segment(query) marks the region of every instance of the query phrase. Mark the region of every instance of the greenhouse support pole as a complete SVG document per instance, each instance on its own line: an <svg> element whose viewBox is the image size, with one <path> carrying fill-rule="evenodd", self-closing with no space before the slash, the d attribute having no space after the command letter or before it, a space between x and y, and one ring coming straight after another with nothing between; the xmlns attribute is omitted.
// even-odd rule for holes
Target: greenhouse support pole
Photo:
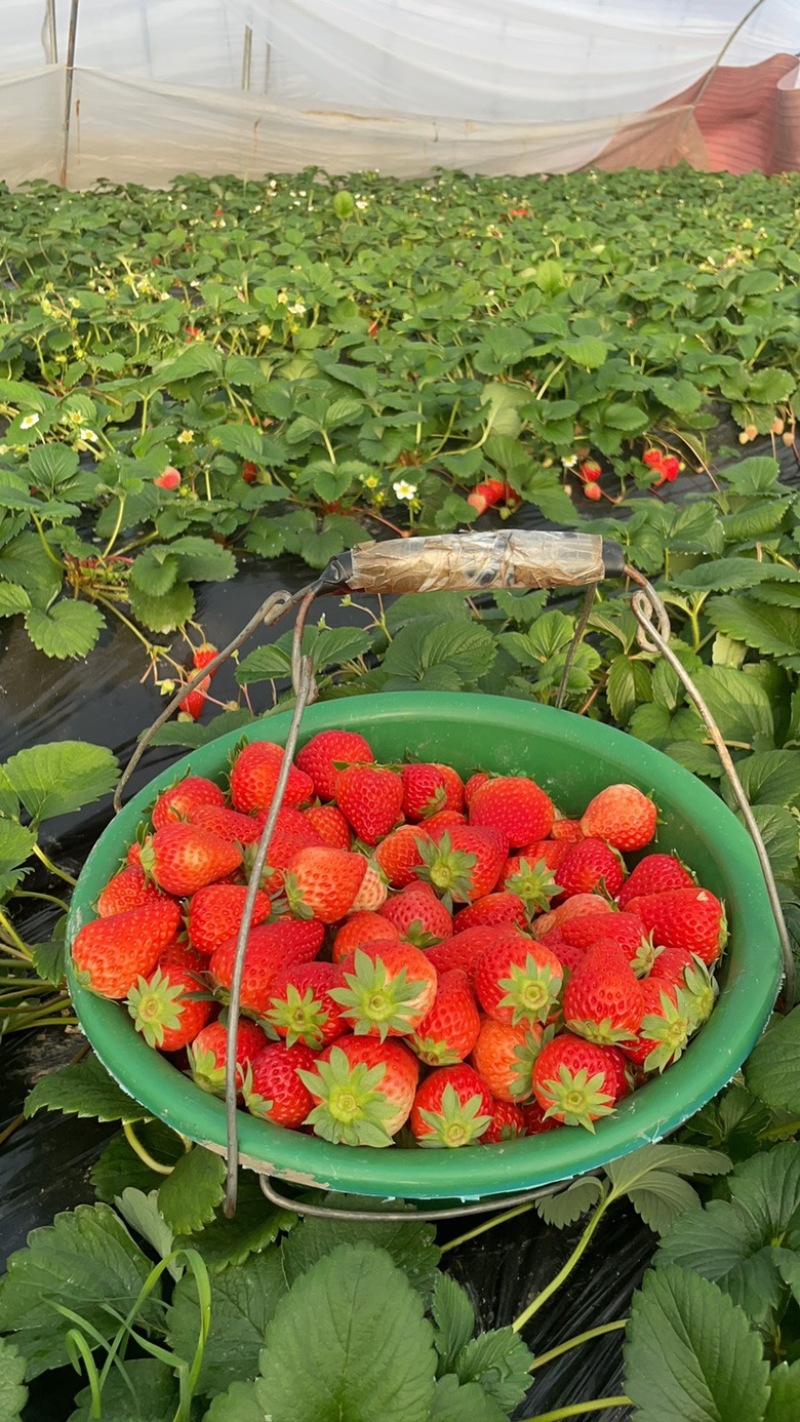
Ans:
<svg viewBox="0 0 800 1422"><path fill-rule="evenodd" d="M74 67L79 0L71 0L70 18L68 40L65 76L65 95L63 131L62 161L59 182L62 187L66 187L69 146Z"/></svg>
<svg viewBox="0 0 800 1422"><path fill-rule="evenodd" d="M253 33L252 27L246 26L244 32L241 87L244 92L250 91L251 81L252 49Z"/></svg>
<svg viewBox="0 0 800 1422"><path fill-rule="evenodd" d="M47 0L45 19L43 29L43 38L46 33L47 63L51 65L58 63L57 34L57 29L55 7L55 0Z"/></svg>

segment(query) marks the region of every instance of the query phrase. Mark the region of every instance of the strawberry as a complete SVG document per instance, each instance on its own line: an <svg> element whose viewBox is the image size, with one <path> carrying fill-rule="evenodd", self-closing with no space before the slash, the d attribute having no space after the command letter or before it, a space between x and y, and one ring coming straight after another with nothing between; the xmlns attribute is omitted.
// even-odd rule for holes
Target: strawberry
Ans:
<svg viewBox="0 0 800 1422"><path fill-rule="evenodd" d="M566 982L571 974L580 966L585 956L585 951L566 942L562 937L560 931L556 929L551 931L539 939L544 945L552 950L565 971L564 977Z"/></svg>
<svg viewBox="0 0 800 1422"><path fill-rule="evenodd" d="M359 733L340 730L330 730L317 733L297 754L295 760L297 767L311 777L316 795L325 801L334 799L336 776L345 765L374 762L375 757L367 741Z"/></svg>
<svg viewBox="0 0 800 1422"><path fill-rule="evenodd" d="M302 1078L312 1095L314 1106L307 1119L317 1134L330 1141L352 1145L387 1146L408 1119L414 1100L419 1071L417 1059L402 1043L390 1039L383 1042L373 1037L343 1036L322 1052L316 1061L314 1071L303 1071Z"/></svg>
<svg viewBox="0 0 800 1422"><path fill-rule="evenodd" d="M320 846L325 844L309 822L305 821L299 830L292 827L287 828L284 818L285 811L281 810L271 837L261 878L261 887L271 895L276 895L283 889L286 871L291 861L300 850ZM249 877L256 855L256 849L251 846L246 851L244 857L245 871Z"/></svg>
<svg viewBox="0 0 800 1422"><path fill-rule="evenodd" d="M202 1089L214 1095L223 1095L225 1088L228 1029L220 1018L203 1027L187 1050L189 1066L193 1081ZM241 1018L238 1025L236 1055L237 1069L236 1073L237 1089L241 1091L247 1069L256 1055L268 1045L266 1035L258 1025L246 1018Z"/></svg>
<svg viewBox="0 0 800 1422"><path fill-rule="evenodd" d="M284 886L291 914L303 918L315 917L327 925L342 918L351 908L366 873L367 861L362 855L325 846L300 849L289 861Z"/></svg>
<svg viewBox="0 0 800 1422"><path fill-rule="evenodd" d="M375 845L387 835L402 816L403 798L403 782L400 776L391 770L372 765L351 767L338 773L335 784L335 797L337 805L361 840L370 845Z"/></svg>
<svg viewBox="0 0 800 1422"><path fill-rule="evenodd" d="M536 1100L546 1117L571 1126L579 1125L593 1132L595 1120L612 1112L619 1089L619 1070L616 1057L608 1057L609 1049L587 1041L567 1031L561 1033L541 1049L533 1068L533 1087Z"/></svg>
<svg viewBox="0 0 800 1422"><path fill-rule="evenodd" d="M211 884L197 891L189 901L186 922L188 936L192 946L202 954L210 955L224 941L237 933L241 922L248 891L247 885ZM271 903L269 897L259 890L256 894L251 926L255 927L270 917Z"/></svg>
<svg viewBox="0 0 800 1422"><path fill-rule="evenodd" d="M444 775L435 764L414 764L403 766L401 773L403 788L402 811L408 820L416 822L423 820L440 810L446 808L447 793Z"/></svg>
<svg viewBox="0 0 800 1422"><path fill-rule="evenodd" d="M477 1041L472 1052L472 1063L496 1100L519 1103L532 1096L532 1069L541 1046L542 1028L524 1025L512 1026L489 1017L483 1020Z"/></svg>
<svg viewBox="0 0 800 1422"><path fill-rule="evenodd" d="M477 900L457 913L453 922L453 926L456 933L481 924L492 924L512 922L522 929L527 928L527 916L523 900L517 895L507 890L489 894Z"/></svg>
<svg viewBox="0 0 800 1422"><path fill-rule="evenodd" d="M608 786L591 800L581 819L580 824L583 835L589 838L601 838L618 851L627 852L644 848L655 837L657 820L657 809L653 801L632 785L621 783Z"/></svg>
<svg viewBox="0 0 800 1422"><path fill-rule="evenodd" d="M181 970L190 972L196 977L201 976L205 973L208 966L206 957L194 949L184 937L176 937L164 948L160 955L156 966L162 969L169 967L175 967Z"/></svg>
<svg viewBox="0 0 800 1422"><path fill-rule="evenodd" d="M325 804L311 807L302 812L322 840L333 847L349 850L351 846L351 835L349 825L339 809L332 805Z"/></svg>
<svg viewBox="0 0 800 1422"><path fill-rule="evenodd" d="M148 978L141 976L127 994L127 1006L137 1031L143 1034L148 1045L166 1052L177 1051L189 1045L208 1022L216 1010L216 1005L210 998L201 979L195 974L172 964L164 966L160 964Z"/></svg>
<svg viewBox="0 0 800 1422"><path fill-rule="evenodd" d="M381 914L372 912L359 912L346 919L344 923L338 930L332 944L331 953L333 964L340 963L364 944L382 941L389 943L397 943L400 939L400 934L395 924Z"/></svg>
<svg viewBox="0 0 800 1422"><path fill-rule="evenodd" d="M520 847L548 836L554 822L554 808L549 796L530 778L516 776L507 776L488 780L472 797L469 807L470 824L476 826L487 825L499 828L506 836L511 847Z"/></svg>
<svg viewBox="0 0 800 1422"><path fill-rule="evenodd" d="M507 860L502 873L502 885L509 891L521 899L529 915L549 908L551 900L559 894L561 888L544 860L532 861L525 857L513 856Z"/></svg>
<svg viewBox="0 0 800 1422"><path fill-rule="evenodd" d="M443 811L461 812L465 805L463 781L454 768L445 763L434 763L444 779L446 797Z"/></svg>
<svg viewBox="0 0 800 1422"><path fill-rule="evenodd" d="M441 975L438 979L435 999L428 1013L419 1023L409 1039L409 1043L419 1058L428 1065L437 1067L454 1064L464 1060L475 1046L480 1029L480 1016L467 976L463 971L455 969Z"/></svg>
<svg viewBox="0 0 800 1422"><path fill-rule="evenodd" d="M178 710L189 716L193 720L199 719L205 709L207 694L210 688L211 676L206 676L179 701Z"/></svg>
<svg viewBox="0 0 800 1422"><path fill-rule="evenodd" d="M572 974L563 994L563 1015L568 1029L589 1041L603 1045L612 1045L632 1039L641 1025L643 1010L642 988L622 953L617 962L605 963L598 949L590 949ZM615 949L616 945L610 940L600 940Z"/></svg>
<svg viewBox="0 0 800 1422"><path fill-rule="evenodd" d="M685 970L694 962L694 958L689 949L681 947L656 949L653 965L648 976L678 986L683 986Z"/></svg>
<svg viewBox="0 0 800 1422"><path fill-rule="evenodd" d="M383 1041L387 1035L410 1035L430 1010L436 997L437 973L422 951L409 944L377 941L357 949L352 960L343 962L344 986L331 989L331 996L341 1007L342 1014L349 1022L349 1029L357 1035L378 1035Z"/></svg>
<svg viewBox="0 0 800 1422"><path fill-rule="evenodd" d="M427 839L424 829L408 825L396 829L378 844L374 851L374 859L393 888L400 888L417 883L416 869L423 865L421 846Z"/></svg>
<svg viewBox="0 0 800 1422"><path fill-rule="evenodd" d="M655 959L655 951L652 943L645 933L643 922L638 915L627 913L594 913L586 915L579 915L565 922L559 930L565 942L578 948L587 949L601 939L611 939L624 949L634 971L639 977L650 971Z"/></svg>
<svg viewBox="0 0 800 1422"><path fill-rule="evenodd" d="M350 1030L350 1024L342 1017L341 1010L331 994L331 989L341 985L342 974L335 964L313 961L308 963L290 964L279 971L271 985L271 1005L264 1018L290 1047L297 1040L316 1050L323 1047Z"/></svg>
<svg viewBox="0 0 800 1422"><path fill-rule="evenodd" d="M561 1123L551 1117L545 1116L541 1106L535 1100L525 1104L520 1108L525 1128L524 1135L529 1136L546 1133L557 1128Z"/></svg>
<svg viewBox="0 0 800 1422"><path fill-rule="evenodd" d="M190 811L186 818L188 822L196 825L231 843L238 843L242 846L259 841L262 826L255 817L244 815L225 806L213 805L202 805Z"/></svg>
<svg viewBox="0 0 800 1422"><path fill-rule="evenodd" d="M440 974L455 968L461 968L473 980L478 963L489 948L507 941L509 933L517 934L516 926L506 923L494 925L480 925L451 936L429 949L426 956ZM519 933L519 937L522 942L530 941Z"/></svg>
<svg viewBox="0 0 800 1422"><path fill-rule="evenodd" d="M386 902L380 910L381 915L396 927L400 937L418 947L426 949L452 935L453 923L450 913L436 897L430 885L417 881Z"/></svg>
<svg viewBox="0 0 800 1422"><path fill-rule="evenodd" d="M557 878L557 869L560 862L569 847L569 842L565 840L545 839L524 847L515 856L511 856L509 864L523 858L532 864L542 860L546 866Z"/></svg>
<svg viewBox="0 0 800 1422"><path fill-rule="evenodd" d="M446 904L448 899L471 903L491 892L497 882L506 854L494 838L471 826L452 825L444 832L438 842L421 842L420 849L424 863L418 874L444 895Z"/></svg>
<svg viewBox="0 0 800 1422"><path fill-rule="evenodd" d="M469 777L464 786L464 803L469 807L474 796L481 787L492 778L487 772L478 771Z"/></svg>
<svg viewBox="0 0 800 1422"><path fill-rule="evenodd" d="M196 670L205 669L218 655L218 649L210 643L204 643L193 650L192 659L193 665ZM209 674L209 679L215 675L216 669Z"/></svg>
<svg viewBox="0 0 800 1422"><path fill-rule="evenodd" d="M317 920L304 921L283 918L276 922L255 927L248 936L241 989L240 1003L242 1010L261 1018L269 1009L272 983L279 971L288 964L312 961L320 950L324 934L323 925ZM234 935L215 949L209 963L209 973L222 998L229 994L232 982L237 939Z"/></svg>
<svg viewBox="0 0 800 1422"><path fill-rule="evenodd" d="M576 894L549 912L535 919L531 925L532 931L540 938L552 929L562 925L573 917L591 912L604 913L613 913L612 905L599 894Z"/></svg>
<svg viewBox="0 0 800 1422"><path fill-rule="evenodd" d="M498 1021L516 1026L522 1023L530 1026L546 1021L557 1000L563 984L563 969L554 952L535 940L526 938L512 931L484 954L477 966L475 976L477 994L483 1010Z"/></svg>
<svg viewBox="0 0 800 1422"><path fill-rule="evenodd" d="M550 834L553 841L560 843L577 843L585 836L580 821L562 817L557 817L554 821Z"/></svg>
<svg viewBox="0 0 800 1422"><path fill-rule="evenodd" d="M508 1140L518 1138L526 1134L525 1119L520 1107L511 1103L494 1099L493 1103L491 1123L485 1133L480 1137L480 1145L498 1144Z"/></svg>
<svg viewBox="0 0 800 1422"><path fill-rule="evenodd" d="M157 830L143 849L140 860L142 868L151 875L161 889L178 896L190 895L203 887L227 876L240 867L242 862L242 853L238 845L226 841L204 829L190 823L178 822Z"/></svg>
<svg viewBox="0 0 800 1422"><path fill-rule="evenodd" d="M168 824L189 818L191 812L201 805L223 806L225 802L224 794L221 788L210 780L202 777L189 776L180 781L169 789L161 793L155 803L151 817L153 825L156 830L163 828Z"/></svg>
<svg viewBox="0 0 800 1422"><path fill-rule="evenodd" d="M78 983L103 997L122 1000L140 976L144 976L153 970L163 949L174 939L180 925L180 907L172 899L163 898L118 915L96 919L83 926L76 935L71 949Z"/></svg>
<svg viewBox="0 0 800 1422"><path fill-rule="evenodd" d="M247 1109L253 1114L285 1127L297 1128L304 1123L312 1108L312 1097L303 1079L304 1074L311 1071L315 1064L315 1056L308 1047L300 1043L288 1047L282 1042L268 1044L253 1058L243 1083L243 1092Z"/></svg>
<svg viewBox="0 0 800 1422"><path fill-rule="evenodd" d="M619 892L618 902L621 909L626 909L629 902L633 897L665 892L669 890L694 887L695 881L691 874L676 856L669 854L651 854L642 859L635 867Z"/></svg>
<svg viewBox="0 0 800 1422"><path fill-rule="evenodd" d="M138 865L140 862L141 851L143 844L137 839L129 848L127 852L125 861L126 865Z"/></svg>
<svg viewBox="0 0 800 1422"><path fill-rule="evenodd" d="M463 825L467 823L467 817L463 812L450 809L443 809L430 816L424 823L424 828L429 836L433 837L447 827L457 824Z"/></svg>
<svg viewBox="0 0 800 1422"><path fill-rule="evenodd" d="M669 948L685 948L698 956L707 964L713 964L727 941L727 925L723 905L711 891L698 887L691 887L638 897L628 902L628 912L638 913L654 943Z"/></svg>
<svg viewBox="0 0 800 1422"><path fill-rule="evenodd" d="M159 900L161 896L158 890L146 876L139 864L128 864L111 878L97 900L97 912L100 917L109 917L124 913L147 903Z"/></svg>
<svg viewBox="0 0 800 1422"><path fill-rule="evenodd" d="M579 894L587 894L603 888L612 899L616 896L625 879L625 871L618 855L600 838L584 838L581 842L571 846L558 865L558 880L563 894L567 897Z"/></svg>
<svg viewBox="0 0 800 1422"><path fill-rule="evenodd" d="M444 1146L453 1148L474 1144L491 1124L493 1103L489 1089L474 1069L464 1064L435 1069L424 1081L416 1093L410 1119L411 1131L420 1145L432 1147Z"/></svg>
<svg viewBox="0 0 800 1422"><path fill-rule="evenodd" d="M388 891L386 879L373 859L367 859L365 873L355 898L348 913L371 912L377 913L386 901L388 896Z"/></svg>
<svg viewBox="0 0 800 1422"><path fill-rule="evenodd" d="M643 1003L643 1014L638 1033L634 1039L620 1043L621 1050L628 1059L648 1072L662 1071L680 1057L688 1042L692 1029L688 999L678 987L656 979L650 979L640 985Z"/></svg>
<svg viewBox="0 0 800 1422"><path fill-rule="evenodd" d="M231 801L235 809L245 813L270 809L282 763L283 749L274 743L257 741L244 746L235 758L231 767L230 782ZM314 789L313 780L295 766L291 767L282 804L289 806L299 806L311 799Z"/></svg>

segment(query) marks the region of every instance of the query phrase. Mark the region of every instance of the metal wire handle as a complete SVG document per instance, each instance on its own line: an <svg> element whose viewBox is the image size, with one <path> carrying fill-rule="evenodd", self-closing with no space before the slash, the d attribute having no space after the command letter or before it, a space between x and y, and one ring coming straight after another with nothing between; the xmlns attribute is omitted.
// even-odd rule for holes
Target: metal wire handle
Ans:
<svg viewBox="0 0 800 1422"><path fill-rule="evenodd" d="M431 1222L491 1213L495 1209L507 1209L529 1204L557 1193L573 1182L549 1184L527 1192L484 1200L468 1205L463 1204L452 1209L422 1210L414 1209L396 1210L371 1210L346 1209L329 1206L315 1205L295 1200L278 1192L272 1184L270 1177L262 1174L259 1178L260 1187L267 1200L273 1205L296 1214L326 1219L351 1220L362 1222L407 1222L411 1220Z"/></svg>

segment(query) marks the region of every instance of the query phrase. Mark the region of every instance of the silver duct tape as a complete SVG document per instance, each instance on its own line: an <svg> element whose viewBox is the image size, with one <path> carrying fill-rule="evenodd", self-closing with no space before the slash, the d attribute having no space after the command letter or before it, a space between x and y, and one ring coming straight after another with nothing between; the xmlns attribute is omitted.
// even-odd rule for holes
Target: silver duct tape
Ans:
<svg viewBox="0 0 800 1422"><path fill-rule="evenodd" d="M352 575L348 575L348 584L353 590L391 594L447 590L473 591L496 588L531 589L583 585L603 580L602 538L596 535L517 531L500 531L465 535L449 535L355 545L352 551Z"/></svg>

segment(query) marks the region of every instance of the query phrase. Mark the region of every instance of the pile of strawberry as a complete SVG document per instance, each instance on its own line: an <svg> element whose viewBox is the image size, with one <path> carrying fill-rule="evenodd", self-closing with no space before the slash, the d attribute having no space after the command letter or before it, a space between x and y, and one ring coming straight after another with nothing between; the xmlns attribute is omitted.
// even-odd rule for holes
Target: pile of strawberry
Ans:
<svg viewBox="0 0 800 1422"><path fill-rule="evenodd" d="M714 1006L713 969L727 936L723 906L674 855L645 851L656 834L657 806L633 785L612 784L594 797L579 820L561 817L549 795L529 777L475 773L466 782L447 764L379 765L361 734L333 729L314 736L295 757L259 888L244 963L237 1054L239 1091L250 1113L351 1146L490 1144L564 1125L592 1128L620 1099L675 1061ZM249 869L276 787L283 751L275 744L255 741L233 754L228 795L213 781L190 775L161 795L122 867L99 896L96 918L77 932L72 949L77 980L99 995L125 1001L137 1029L207 1091L224 1092L226 1012ZM630 873L622 857L639 855Z"/></svg>

